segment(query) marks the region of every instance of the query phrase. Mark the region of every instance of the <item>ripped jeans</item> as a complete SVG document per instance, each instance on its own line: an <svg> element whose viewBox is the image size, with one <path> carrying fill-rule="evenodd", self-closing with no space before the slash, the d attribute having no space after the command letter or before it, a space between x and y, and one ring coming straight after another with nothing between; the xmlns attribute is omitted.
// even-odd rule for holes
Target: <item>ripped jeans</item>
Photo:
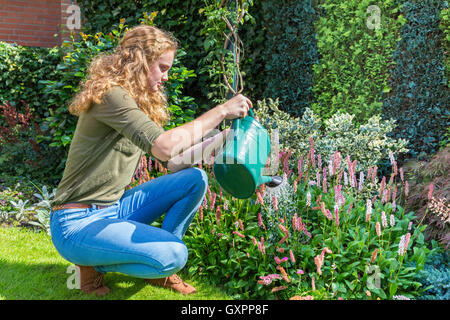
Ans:
<svg viewBox="0 0 450 320"><path fill-rule="evenodd" d="M200 206L206 193L208 182L207 174L200 168L187 168L174 173L162 176L142 184L125 192L120 200L107 208L99 209L93 204L92 208L80 209L65 209L51 212L50 226L52 241L56 249L63 258L75 264L85 266L94 266L96 270L102 273L109 272L119 272L135 277L149 279L167 277L182 269L187 262L188 252L182 238ZM166 213L161 228L148 225Z"/></svg>

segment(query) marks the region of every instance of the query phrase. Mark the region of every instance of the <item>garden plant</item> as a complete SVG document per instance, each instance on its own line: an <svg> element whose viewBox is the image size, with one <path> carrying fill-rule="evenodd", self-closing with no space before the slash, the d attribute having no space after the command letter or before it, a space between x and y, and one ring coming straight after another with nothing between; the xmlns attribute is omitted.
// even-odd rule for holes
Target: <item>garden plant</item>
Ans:
<svg viewBox="0 0 450 320"><path fill-rule="evenodd" d="M449 10L447 1L386 1L377 5L369 1L239 1L245 11L237 25L246 51L240 66L244 82L244 94L252 98L256 118L270 135L272 147L266 167L270 175L283 177L283 183L273 188L261 184L248 199L237 199L224 191L213 175L215 152L194 165L208 173L208 187L203 201L184 238L190 255L182 275L220 290L202 298L254 299L313 300L449 300L449 239L449 109ZM50 203L62 174L77 119L68 113L68 105L86 75L88 63L98 54L111 52L129 27L140 23L159 26L172 32L181 43L165 86L171 118L165 131L195 119L213 104L222 103L230 94L224 81L224 75L231 79L236 66L230 51L223 47L228 27L224 18L235 15L233 8L222 5L227 1L77 1L86 20L82 32L54 48L29 48L0 41L0 237L22 238L26 247L35 241L50 242ZM128 189L172 172L147 153L142 158ZM0 270L12 279L12 251L0 245ZM11 297L28 298L28 294L15 294L11 285L0 280L0 299ZM59 287L56 298L79 297ZM23 263L34 265L36 257L26 249L32 260ZM142 294L139 298L152 299L154 292ZM151 225L161 226L161 218Z"/></svg>

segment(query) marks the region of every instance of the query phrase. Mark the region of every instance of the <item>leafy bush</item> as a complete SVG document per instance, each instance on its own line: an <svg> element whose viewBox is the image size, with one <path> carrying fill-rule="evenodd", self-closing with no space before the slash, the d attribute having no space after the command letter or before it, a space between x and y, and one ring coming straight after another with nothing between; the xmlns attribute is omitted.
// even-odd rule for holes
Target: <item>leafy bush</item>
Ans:
<svg viewBox="0 0 450 320"><path fill-rule="evenodd" d="M433 239L437 241L447 250L450 248L450 220L449 215L450 211L450 207L447 202L450 197L450 193L449 189L450 183L450 147L446 147L431 157L430 161L409 160L404 166L405 170L409 172L410 190L406 205L407 208L416 212L417 218L424 221L428 226L425 233L427 242Z"/></svg>
<svg viewBox="0 0 450 320"><path fill-rule="evenodd" d="M427 154L431 154L437 152L443 134L450 124L450 118L448 81L445 77L445 70L443 58L444 50L442 46L443 33L439 28L439 15L441 10L448 5L446 1L434 0L426 0L422 1L403 1L401 9L407 21L401 30L401 38L393 55L395 66L391 71L388 86L392 89L383 96L383 117L396 119L398 125L392 134L396 139L401 138L409 141L408 147L410 150L406 157L416 157L423 158Z"/></svg>
<svg viewBox="0 0 450 320"><path fill-rule="evenodd" d="M38 143L37 140L38 135L45 134L38 123L26 103L22 101L25 110L24 113L19 112L17 108L8 103L0 104L0 114L5 119L6 125L0 125L0 180L9 185L12 185L21 180L25 183L29 183L31 181L54 184L57 177L57 172L61 170L58 163L55 159L62 156L60 150L52 151L47 143ZM47 156L50 154L54 155L51 157Z"/></svg>
<svg viewBox="0 0 450 320"><path fill-rule="evenodd" d="M264 97L279 97L280 108L294 116L300 116L306 108L310 106L313 99L313 67L319 60L317 45L315 37L316 33L314 25L319 15L311 1L262 1L262 10L265 27L267 31L266 40L263 45L265 49L263 57L265 66L265 88Z"/></svg>
<svg viewBox="0 0 450 320"><path fill-rule="evenodd" d="M382 110L381 91L390 89L386 85L390 70L393 65L392 56L399 34L399 30L404 21L403 17L399 13L399 5L397 0L391 0L379 2L355 0L348 1L332 0L326 0L319 3L320 17L315 25L317 32L317 45L320 56L318 64L314 65L314 89L315 101L310 108L323 120L329 119L337 112L346 112L354 115L356 124L362 124L375 115L380 115ZM380 11L372 10L374 3Z"/></svg>
<svg viewBox="0 0 450 320"><path fill-rule="evenodd" d="M54 77L54 66L58 63L61 58L61 53L58 47L52 49L28 47L2 42L0 40L0 104L8 102L20 112L24 112L24 106L19 101L26 101L31 113L35 115L38 122L44 117L48 115L47 104L41 89L43 88L39 83L40 80L51 79ZM0 115L0 125L4 125L5 119Z"/></svg>
<svg viewBox="0 0 450 320"><path fill-rule="evenodd" d="M190 251L188 267L191 274L204 275L215 285L223 284L225 289L239 299L257 298L270 299L276 297L284 299L296 296L324 299L335 298L358 299L393 298L399 294L412 298L420 295L420 283L411 279L417 268L407 267L411 261L415 262L418 270L422 270L426 257L434 250L427 249L422 232L426 226L414 222L414 212L407 213L401 205L395 179L384 185L377 197L361 200L358 196L368 184L367 180L353 185L342 181L344 171L351 181L357 180L356 162L341 162L339 156L334 156L331 175L325 170L319 175L320 185L310 180L319 163L310 161L308 166L301 166L293 173L284 172L284 179L281 185L272 189L263 186L257 189L256 196L243 200L233 198L223 192L217 182L211 178L207 195L184 240ZM211 177L210 167L206 166L206 170ZM310 149L309 156L314 153ZM372 176L368 180L377 178Z"/></svg>
<svg viewBox="0 0 450 320"><path fill-rule="evenodd" d="M43 229L50 236L50 216L51 208L49 200L56 194L56 188L53 188L52 193L49 193L45 184L41 189L37 187L39 189L39 193L33 193L32 198L30 198L21 191L17 191L21 183L17 183L13 191L10 187L5 190L0 190L0 222L11 225L16 225L30 227L35 227L38 229ZM28 203L36 199L39 201L30 206Z"/></svg>
<svg viewBox="0 0 450 320"><path fill-rule="evenodd" d="M438 253L431 255L427 260L425 264L424 269L419 271L416 276L417 281L419 281L425 289L424 293L417 298L421 300L450 300L450 271L449 267L450 263L450 254L447 252L438 252Z"/></svg>
<svg viewBox="0 0 450 320"><path fill-rule="evenodd" d="M292 157L289 164L291 168L296 166L295 159L300 159L301 155L307 153L310 147L310 137L314 140L316 156L320 154L322 159L329 159L334 154L335 150L358 161L357 166L358 170L366 171L383 159L387 158L390 151L395 155L408 151L405 147L407 142L402 139L395 140L387 136L395 127L394 120L382 121L378 115L371 117L366 124L358 126L354 123L354 115L343 113L334 114L322 127L322 121L315 115L311 109L307 108L301 118L295 118L280 110L278 106L278 100L269 99L258 102L254 111L263 127L267 129L271 137L276 130L279 135L280 149L292 149Z"/></svg>

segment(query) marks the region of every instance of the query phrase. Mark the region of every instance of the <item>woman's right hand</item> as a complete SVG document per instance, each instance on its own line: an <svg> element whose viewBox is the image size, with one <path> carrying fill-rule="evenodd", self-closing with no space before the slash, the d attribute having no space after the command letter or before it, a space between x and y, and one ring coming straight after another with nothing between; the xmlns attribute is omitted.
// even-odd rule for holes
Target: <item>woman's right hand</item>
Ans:
<svg viewBox="0 0 450 320"><path fill-rule="evenodd" d="M238 94L224 103L225 104L219 105L224 109L225 115L225 119L232 119L239 118L239 117L243 118L247 115L249 108L253 108L252 102L246 97L242 94Z"/></svg>

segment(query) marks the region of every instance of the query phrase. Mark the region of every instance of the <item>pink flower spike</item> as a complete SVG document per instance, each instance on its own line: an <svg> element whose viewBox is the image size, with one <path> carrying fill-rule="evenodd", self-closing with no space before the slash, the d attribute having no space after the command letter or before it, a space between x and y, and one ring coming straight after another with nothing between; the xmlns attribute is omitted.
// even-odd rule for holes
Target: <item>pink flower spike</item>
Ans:
<svg viewBox="0 0 450 320"><path fill-rule="evenodd" d="M428 193L428 200L431 200L432 199L432 195L434 190L434 186L433 183L430 183Z"/></svg>
<svg viewBox="0 0 450 320"><path fill-rule="evenodd" d="M376 222L375 229L376 227L376 232L379 238L380 236L381 238L381 226L379 222Z"/></svg>
<svg viewBox="0 0 450 320"><path fill-rule="evenodd" d="M258 216L258 225L260 228L263 224L261 214L259 211Z"/></svg>
<svg viewBox="0 0 450 320"><path fill-rule="evenodd" d="M220 206L217 206L216 211L216 220L217 224L219 224L221 219L221 213Z"/></svg>
<svg viewBox="0 0 450 320"><path fill-rule="evenodd" d="M304 273L304 271L300 269L299 269L295 272L298 274L303 275Z"/></svg>
<svg viewBox="0 0 450 320"><path fill-rule="evenodd" d="M295 257L291 248L289 252L290 254L290 258L293 264L294 263L296 262Z"/></svg>
<svg viewBox="0 0 450 320"><path fill-rule="evenodd" d="M272 197L272 202L274 210L277 211L278 211L277 201L277 197L275 196Z"/></svg>
<svg viewBox="0 0 450 320"><path fill-rule="evenodd" d="M288 237L288 234L286 234L278 243L280 244L285 242Z"/></svg>
<svg viewBox="0 0 450 320"><path fill-rule="evenodd" d="M279 224L279 228L284 232L282 233L288 234L288 229L287 231L286 227L281 224Z"/></svg>
<svg viewBox="0 0 450 320"><path fill-rule="evenodd" d="M246 238L244 237L246 236L237 231L233 231L233 235L234 234L242 238Z"/></svg>

